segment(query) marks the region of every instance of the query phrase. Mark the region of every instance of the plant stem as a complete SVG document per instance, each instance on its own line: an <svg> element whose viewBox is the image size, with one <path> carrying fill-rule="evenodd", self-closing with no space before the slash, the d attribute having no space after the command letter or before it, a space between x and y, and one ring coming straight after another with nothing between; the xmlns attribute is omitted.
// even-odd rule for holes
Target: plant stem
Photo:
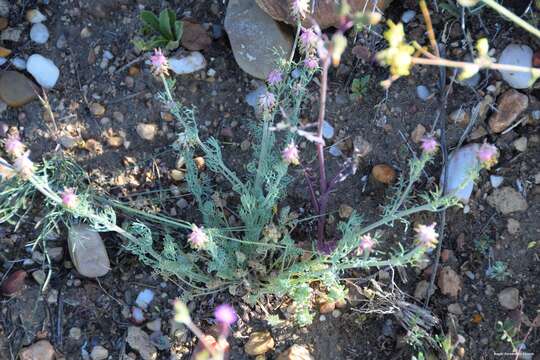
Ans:
<svg viewBox="0 0 540 360"><path fill-rule="evenodd" d="M440 58L426 58L412 57L412 63L417 64L423 65L442 66L458 68L465 68L470 67L473 63L466 62L456 61ZM492 70L507 71L518 72L535 73L535 71L540 71L540 69L533 68L514 65L503 64L495 63L487 63L485 64L476 64L482 68L487 68Z"/></svg>
<svg viewBox="0 0 540 360"><path fill-rule="evenodd" d="M540 38L540 30L536 28L518 16L507 9L503 6L499 4L494 0L482 0L482 2L490 7L501 15L507 18L514 23L539 38Z"/></svg>
<svg viewBox="0 0 540 360"><path fill-rule="evenodd" d="M293 46L290 54L289 61L290 65L292 62L294 57L298 42L298 39L300 34L301 28L301 23L299 19L297 22L297 29L296 34L294 40Z"/></svg>
<svg viewBox="0 0 540 360"><path fill-rule="evenodd" d="M327 194L327 185L324 154L324 147L322 142L317 142L316 146L317 148L317 154L319 162L319 173L320 191L321 197L319 203L319 214L320 216L318 222L318 240L319 244L324 243L324 235L326 219ZM330 57L328 54L322 61L322 68L320 92L320 104L318 122L317 137L322 140L323 129L326 107L327 88L328 78L328 71L330 63Z"/></svg>

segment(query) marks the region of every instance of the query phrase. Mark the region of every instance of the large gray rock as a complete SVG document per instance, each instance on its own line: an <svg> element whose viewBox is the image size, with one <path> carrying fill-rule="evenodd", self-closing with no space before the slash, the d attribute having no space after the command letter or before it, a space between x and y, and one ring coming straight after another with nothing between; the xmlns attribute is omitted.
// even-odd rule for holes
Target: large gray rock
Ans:
<svg viewBox="0 0 540 360"><path fill-rule="evenodd" d="M503 51L499 59L499 63L527 67L532 67L533 55L533 51L528 45L510 44ZM530 72L522 72L500 71L503 79L512 87L516 89L523 89L527 88L531 85L532 75Z"/></svg>
<svg viewBox="0 0 540 360"><path fill-rule="evenodd" d="M230 0L227 8L225 20L225 29L229 37L235 59L242 70L255 77L261 79L265 79L271 70L275 68L277 58L286 56L291 52L293 43L292 30L281 26L262 10L257 5L254 0Z"/></svg>
<svg viewBox="0 0 540 360"><path fill-rule="evenodd" d="M80 274L86 277L95 278L106 275L110 269L110 262L102 239L98 232L97 232L87 225L83 224L70 227L68 237L68 246L72 261L75 267Z"/></svg>
<svg viewBox="0 0 540 360"><path fill-rule="evenodd" d="M23 74L15 71L5 71L0 77L0 99L8 105L12 107L19 107L24 105L36 98L36 90L37 86Z"/></svg>
<svg viewBox="0 0 540 360"><path fill-rule="evenodd" d="M340 26L339 6L339 2L334 0L318 0L314 9L314 13L310 14L321 28L336 27ZM279 21L282 21L294 25L296 24L296 20L291 11L291 0L255 0L259 6L273 18ZM353 12L362 11L370 12L376 9L385 10L393 0L349 0L348 2ZM306 27L311 26L310 15L303 19L302 25ZM310 0L309 8L311 9L312 2Z"/></svg>

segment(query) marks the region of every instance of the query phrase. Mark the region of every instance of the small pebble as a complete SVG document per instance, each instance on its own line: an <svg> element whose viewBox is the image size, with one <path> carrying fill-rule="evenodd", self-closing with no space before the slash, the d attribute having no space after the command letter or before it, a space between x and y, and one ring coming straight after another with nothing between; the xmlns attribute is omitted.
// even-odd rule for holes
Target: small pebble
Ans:
<svg viewBox="0 0 540 360"><path fill-rule="evenodd" d="M35 23L31 28L30 32L30 36L31 40L38 44L45 44L47 41L49 37L49 32L47 28L44 24L40 23Z"/></svg>
<svg viewBox="0 0 540 360"><path fill-rule="evenodd" d="M406 24L413 20L416 14L416 12L412 10L408 10L404 12L401 17L401 21Z"/></svg>
<svg viewBox="0 0 540 360"><path fill-rule="evenodd" d="M495 175L491 175L490 178L490 182L493 188L497 188L503 183L504 179L504 177Z"/></svg>
<svg viewBox="0 0 540 360"><path fill-rule="evenodd" d="M425 101L429 99L431 95L431 93L427 87L423 85L419 85L416 89L417 96L422 100Z"/></svg>

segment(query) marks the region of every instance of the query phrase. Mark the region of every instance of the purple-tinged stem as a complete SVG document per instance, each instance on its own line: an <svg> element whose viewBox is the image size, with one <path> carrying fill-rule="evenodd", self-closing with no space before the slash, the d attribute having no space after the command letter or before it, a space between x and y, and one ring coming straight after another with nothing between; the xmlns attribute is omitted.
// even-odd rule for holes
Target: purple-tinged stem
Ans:
<svg viewBox="0 0 540 360"><path fill-rule="evenodd" d="M319 245L323 245L324 241L326 217L326 209L328 201L327 186L324 152L324 147L322 143L318 142L316 145L317 149L317 154L319 162L319 172L320 192L321 196L319 202L318 238ZM319 111L317 135L319 139L322 139L324 118L325 118L326 104L327 91L328 75L328 71L330 63L330 56L326 56L322 61L321 85L320 90L320 107Z"/></svg>

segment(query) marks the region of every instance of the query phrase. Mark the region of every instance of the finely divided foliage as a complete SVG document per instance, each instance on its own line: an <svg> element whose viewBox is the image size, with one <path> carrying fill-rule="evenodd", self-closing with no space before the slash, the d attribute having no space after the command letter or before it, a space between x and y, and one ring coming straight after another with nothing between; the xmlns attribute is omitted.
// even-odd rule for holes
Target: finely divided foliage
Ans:
<svg viewBox="0 0 540 360"><path fill-rule="evenodd" d="M201 139L195 109L178 103L173 97L175 81L167 77L167 61L162 51L156 51L152 57L153 73L162 80L164 91L158 97L176 118L181 129L174 147L185 164L185 178L190 192L200 213L200 223L194 224L160 214L145 212L105 196L99 196L89 187L81 170L65 158L44 159L40 164L33 164L18 137L7 138L5 149L12 162L1 160L0 169L4 179L0 184L0 220L19 224L39 194L45 198L46 215L40 223L42 233L36 242L46 246L47 235L52 231L61 232L60 224L88 223L97 231L117 233L124 241L124 246L161 275L177 277L185 291L185 297L225 290L242 295L245 301L252 303L267 295L288 296L295 304L298 324L309 324L313 318L312 306L315 290L325 292L330 301L342 301L348 292L340 279L346 270L356 268L365 269L412 264L437 243L437 237L433 226L416 227L417 241L391 246L392 250L384 252L380 246L382 229L419 212L437 212L459 203L453 194L444 194L439 189L415 195L414 186L421 177L425 166L436 157L437 144L434 138L426 138L423 143L421 156L410 159L409 174L397 183L394 195L378 221L367 225L356 212L339 225L336 243L324 242L324 232L312 235L319 240L310 250L297 245L302 239L293 239L293 232L300 224L326 218L325 206L330 192L321 192L318 198L310 185L317 217L301 219L295 210L281 205L291 181L290 167L308 165L296 145L303 141L317 144L321 170L325 167L321 129L324 113L319 117L319 134L310 133L299 120L311 80L321 74L321 86L326 87L328 66L338 63L347 41L340 30L329 40L316 29L305 29L301 39L303 54L299 61L282 61L269 79L267 90L260 102L259 120L252 120L253 156L242 176L227 165L222 155L220 142L213 137ZM211 173L222 176L228 184L219 188L236 193L237 201L225 209L212 182ZM331 190L353 172L349 170L354 159L349 159L334 179L323 184ZM483 164L490 167L496 159L496 149L486 146L481 154ZM200 171L193 158L203 155L207 170ZM121 213L129 220L124 228L117 225L116 212ZM236 222L230 225L229 213L235 214ZM321 104L326 101L326 93L322 91ZM478 176L479 167L472 176Z"/></svg>

